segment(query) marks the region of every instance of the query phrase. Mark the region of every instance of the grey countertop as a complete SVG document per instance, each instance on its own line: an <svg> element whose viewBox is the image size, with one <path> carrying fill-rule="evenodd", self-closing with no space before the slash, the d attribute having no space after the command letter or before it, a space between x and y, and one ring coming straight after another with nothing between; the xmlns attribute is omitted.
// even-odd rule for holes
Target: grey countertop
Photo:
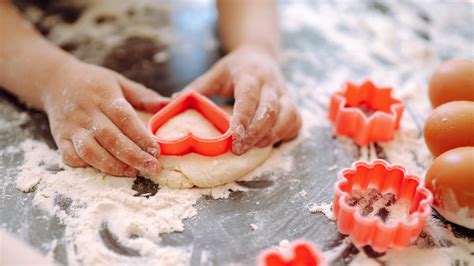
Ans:
<svg viewBox="0 0 474 266"><path fill-rule="evenodd" d="M414 45L423 44L426 49L435 52L426 62L425 68L431 69L433 63L453 57L473 57L472 48L474 34L472 5L459 2L436 3L363 1L357 4L346 1L303 1L296 3L282 1L281 7L283 31L284 71L294 95L300 106L318 105L322 111L326 108L324 101L310 101L302 91L305 86L327 95L318 84L330 84L334 73L344 80L360 80L367 76L378 75L378 80L385 80L380 74L397 72L397 85L412 79L412 73L424 67L400 59L396 52L394 58L375 45L369 54L324 29L324 20L339 21L339 32L360 40L360 44L369 46L380 41L380 32L354 31L354 23L386 23L397 26L401 33L410 32ZM277 171L273 174L280 176L277 180L242 183L249 191L232 193L228 199L216 200L204 198L197 203L198 215L185 221L185 232L162 235L164 245L185 246L193 242L192 264L199 264L204 251L211 251L210 264L217 265L232 263L252 264L259 251L284 239L305 238L317 243L324 252L340 245L345 237L337 232L335 224L323 215L310 213L307 208L313 203L331 202L333 197L332 187L336 171L330 167L337 164L338 169L350 165L359 155L347 152L343 143L334 138L330 126L322 125L310 128L311 136L293 150L294 164L292 172ZM114 48L103 47L102 54L90 56L86 51L101 45L100 40L88 40L76 43L62 43L63 48L90 62L102 64L167 95L178 90L213 64L221 55L215 37L215 13L211 4L193 4L182 2L173 6L159 21L177 36L175 44L169 45L142 37L129 38ZM0 91L0 175L2 179L0 187L0 226L44 252L50 251L51 240L58 239L59 243L54 249L54 258L61 263L67 263L67 255L63 241L64 227L58 219L32 206L32 194L19 191L14 184L22 161L22 154L3 152L7 147L17 145L27 137L41 140L54 147L45 114L26 108L13 97ZM382 265L386 262L378 259L383 256L366 247L361 249L349 245L330 261L334 265L349 264L356 255L362 252ZM47 15L68 14L61 17L63 23L73 23L83 10L45 1L40 7ZM472 231L448 223L437 217L458 236L471 243L474 239ZM407 103L407 112L421 129L424 115L418 112L417 106ZM127 254L113 238L105 234L104 241L115 252ZM149 58L160 51L168 52L168 61L156 62ZM45 34L49 34L48 24L41 19L35 22ZM378 157L388 159L380 145L376 145ZM417 81L426 82L428 70L416 77ZM455 265L474 265L474 260L457 262L453 257ZM120 49L125 49L131 60L121 57ZM258 230L250 230L249 224L258 224ZM422 238L429 242L429 236L422 232ZM444 246L433 241L432 248ZM307 9L307 13L298 14L299 9ZM306 197L299 194L303 190L307 192ZM370 58L370 65L363 59ZM29 4L19 3L23 8ZM419 162L422 168L427 166Z"/></svg>

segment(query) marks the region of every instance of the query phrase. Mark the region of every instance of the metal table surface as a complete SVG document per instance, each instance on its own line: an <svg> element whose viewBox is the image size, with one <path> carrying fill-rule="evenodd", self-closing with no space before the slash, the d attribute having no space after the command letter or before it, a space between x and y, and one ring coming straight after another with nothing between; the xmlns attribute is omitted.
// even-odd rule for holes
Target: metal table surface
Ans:
<svg viewBox="0 0 474 266"><path fill-rule="evenodd" d="M308 206L313 203L331 202L333 197L332 187L336 173L330 166L347 167L358 158L347 152L342 143L335 140L330 126L316 126L311 129L311 137L293 150L295 164L291 172L277 171L272 174L280 176L274 181L260 181L241 184L249 187L249 191L232 193L228 199L216 200L204 198L197 203L198 215L185 221L185 232L162 235L164 245L186 246L193 242L192 264L199 264L204 251L211 251L210 264L219 265L233 262L251 265L259 251L284 239L306 238L319 244L322 250L329 250L340 244L345 237L338 233L334 222L327 219L324 215L309 213ZM105 57L101 63L151 87L166 95L178 90L207 69L221 56L218 46L210 44L210 49L203 48L210 36L214 36L215 24L215 12L210 4L188 4L171 8L163 22L185 43L166 46L154 44L145 38L129 39L121 46L134 61L128 61L112 50ZM22 161L22 153L3 153L0 162L1 189L0 226L6 229L45 253L49 251L51 240L63 238L64 227L59 220L32 206L32 194L19 191L15 185L15 179ZM348 60L338 52L348 43L339 43L326 39L324 34L310 27L302 27L295 30L290 27L283 27L284 48L290 56L292 51L311 51L319 63L291 58L285 61L284 70L292 89L299 87L298 77L303 75L319 82L330 79L333 70L344 69L347 79L364 77L372 72L356 62ZM0 92L0 121L10 121L7 128L0 125L0 151L29 137L42 140L54 147L45 114L27 108L6 92ZM345 2L319 1L300 1L299 5L312 10L329 9L336 18L361 11L361 16L383 16L405 28L412 26L395 19L391 5L376 1L365 1L358 5L359 10L338 10ZM415 2L402 2L395 5L419 17L421 22L414 30L419 37L429 42L431 22L436 21L426 9L429 5L420 6ZM359 252L365 252L367 256L376 258L380 256L369 248L359 249L349 246L331 262L334 266L349 264L352 257ZM472 22L472 18L453 14L452 31L462 39L473 40L473 30L467 26L472 23L456 23L464 20ZM440 59L450 58L460 52L455 43L451 47L439 46ZM60 241L54 251L54 258L61 263L67 263L67 254L64 246ZM375 67L389 71L394 68L393 64L374 54ZM149 57L161 49L169 52L169 58L165 62L155 63ZM472 232L452 225L455 234L473 239ZM47 12L66 12L47 2L40 7ZM79 43L62 47L77 54L80 47L92 45ZM294 90L295 99L304 106L305 97ZM447 3L458 10L466 3ZM66 14L80 14L81 10L71 9ZM416 121L423 121L415 112L410 112ZM345 20L341 20L341 29L348 28ZM43 32L48 33L48 28L38 23ZM249 224L256 224L258 229L252 231ZM281 8L287 8L292 4L283 2ZM301 196L301 190L307 191L307 196ZM378 147L379 154L383 157L383 149ZM31 117L25 122L23 113ZM294 21L282 21L283 26ZM406 78L407 73L403 73L401 79ZM317 18L305 18L312 21ZM62 20L71 19L66 16Z"/></svg>

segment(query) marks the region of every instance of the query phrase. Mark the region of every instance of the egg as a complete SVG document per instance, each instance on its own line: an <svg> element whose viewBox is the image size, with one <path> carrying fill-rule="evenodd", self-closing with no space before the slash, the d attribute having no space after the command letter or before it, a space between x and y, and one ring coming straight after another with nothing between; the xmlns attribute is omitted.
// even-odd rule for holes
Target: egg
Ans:
<svg viewBox="0 0 474 266"><path fill-rule="evenodd" d="M451 60L443 63L433 72L429 85L429 96L433 107L436 107L446 102L462 100L470 101L474 101L474 61L470 60L461 60Z"/></svg>
<svg viewBox="0 0 474 266"><path fill-rule="evenodd" d="M474 146L474 102L464 101L454 101L442 105L433 110L427 118L425 122L424 133L425 142L431 152L434 156L438 156L444 152L454 148L468 146Z"/></svg>
<svg viewBox="0 0 474 266"><path fill-rule="evenodd" d="M470 229L474 229L474 147L462 147L447 151L435 159L427 171L425 178L425 185L433 194L434 198L433 202L433 206L443 217L452 222L461 225Z"/></svg>

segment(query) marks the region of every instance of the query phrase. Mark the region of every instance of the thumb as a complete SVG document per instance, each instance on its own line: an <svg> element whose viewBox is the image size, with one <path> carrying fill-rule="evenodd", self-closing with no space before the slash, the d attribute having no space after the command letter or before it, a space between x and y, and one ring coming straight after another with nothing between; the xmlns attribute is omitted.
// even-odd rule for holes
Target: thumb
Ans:
<svg viewBox="0 0 474 266"><path fill-rule="evenodd" d="M147 88L141 84L130 80L120 75L119 74L118 80L125 98L134 108L145 111L150 112L157 112L166 105L170 101L169 98L162 96L156 92L152 90Z"/></svg>

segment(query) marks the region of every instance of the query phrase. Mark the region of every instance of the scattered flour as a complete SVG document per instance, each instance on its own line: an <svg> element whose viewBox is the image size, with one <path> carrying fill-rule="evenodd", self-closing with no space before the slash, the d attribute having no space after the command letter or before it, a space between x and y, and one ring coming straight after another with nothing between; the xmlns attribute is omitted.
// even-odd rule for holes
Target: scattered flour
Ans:
<svg viewBox="0 0 474 266"><path fill-rule="evenodd" d="M286 239L282 240L279 243L278 248L281 249L288 249L290 246L290 241Z"/></svg>
<svg viewBox="0 0 474 266"><path fill-rule="evenodd" d="M293 155L289 152L296 148L306 137L301 133L296 139L290 142L283 143L279 148L274 148L271 153L269 158L258 167L256 168L248 174L239 179L239 181L248 181L255 180L255 177L261 176L265 173L271 173L275 171L289 172L293 169L294 163L294 159ZM279 175L272 175L270 178L276 179Z"/></svg>
<svg viewBox="0 0 474 266"><path fill-rule="evenodd" d="M254 231L256 231L258 228L259 227L255 224L250 224L251 229Z"/></svg>
<svg viewBox="0 0 474 266"><path fill-rule="evenodd" d="M315 204L310 208L310 212L314 213L318 213L318 212L322 213L330 220L335 220L334 213L333 215L332 208L332 203L323 203L319 204Z"/></svg>
<svg viewBox="0 0 474 266"><path fill-rule="evenodd" d="M304 3L287 4L282 11L282 27L286 33L314 32L314 37L318 40L317 47L295 40L297 44L283 51L283 62L292 65L303 64L320 71L308 73L296 67L288 76L292 88L298 86L299 90L295 97L299 99L305 123L319 127L331 127L326 118L330 94L341 89L341 85L347 80L360 82L367 78L379 85L388 85L394 88L392 94L404 102L405 108L400 128L396 133L393 141L376 143L361 147L355 145L349 137L340 136L335 138L348 155L353 155L354 160L371 160L379 158L404 166L408 172L423 177L427 167L433 159L424 143L422 132L423 121L431 109L428 94L427 81L433 70L441 62L449 58L458 57L472 58L470 37L464 38L464 34L448 29L464 27L453 26L462 23L462 19L453 20L453 14L470 14L471 9L449 3L452 12L440 12L447 6L441 5L435 7L431 3L419 1L405 3L385 1L380 4L390 12L389 16L380 12L370 12L370 16L360 16L361 13L369 14L366 1L356 4L346 1L332 3L317 2L311 9ZM343 258L343 264L365 265L474 265L474 246L473 241L462 237L455 237L449 228L432 218L424 229L424 234L415 245L403 250L389 250L383 257L371 258L360 248L356 257L347 256L352 244L349 238L345 238L341 244L323 253L329 263ZM323 212L329 219L333 219L330 203L318 203L309 209L313 212ZM334 61L327 58L324 53L329 50L338 50L328 55L333 57L337 54L345 65L325 65ZM427 28L428 41L417 36L418 28ZM434 244L423 245L419 242L432 238L436 240ZM420 20L421 12L431 20L428 22ZM332 171L337 168L336 162L326 170ZM447 247L441 243L447 242L455 245ZM466 34L472 36L472 30L466 30ZM331 68L330 75L327 74L327 68ZM316 74L321 74L321 78L315 78ZM341 169L348 166L338 165Z"/></svg>
<svg viewBox="0 0 474 266"><path fill-rule="evenodd" d="M166 21L169 16L170 4L164 2L157 5L153 0L127 1L118 1L110 0L100 1L80 0L76 5L80 7L87 6L87 7L76 22L72 23L52 23L48 39L58 45L66 45L72 43L77 43L82 44L73 51L74 55L89 63L100 64L105 56L113 47L118 45L126 39L130 37L145 37L161 44L171 44L177 42L177 37L172 33L168 22ZM97 19L102 17L113 19L115 23L108 23L98 24ZM154 60L161 62L167 61L168 54L158 54ZM56 15L50 15L51 19ZM134 15L130 16L131 11Z"/></svg>
<svg viewBox="0 0 474 266"><path fill-rule="evenodd" d="M12 146L9 146L2 150L0 150L0 154L13 154L18 153L22 150L18 149L20 148L14 145L10 145Z"/></svg>
<svg viewBox="0 0 474 266"><path fill-rule="evenodd" d="M364 217L372 217L376 216L381 218L385 222L389 224L393 224L399 221L407 220L409 217L409 211L410 207L408 203L404 201L397 200L395 194L391 193L387 193L383 194L375 189L370 189L362 191L356 189L352 191L351 197L350 197L347 202L349 206L357 206Z"/></svg>
<svg viewBox="0 0 474 266"><path fill-rule="evenodd" d="M137 191L132 190L133 179L111 177L90 168L70 168L63 164L59 155L56 151L49 149L46 144L29 139L20 144L25 156L25 161L17 181L17 187L23 191L37 190L34 196L34 203L39 207L58 217L66 226L66 239L68 247L68 257L70 264L78 261L87 265L107 263L111 264L138 263L149 265L158 264L184 264L188 262L190 254L188 250L177 248L159 246L160 234L184 230L182 220L193 216L197 213L193 206L203 193L197 190L172 190L162 187L155 195L148 198L142 197L134 197ZM127 249L134 250L141 257L125 256L119 255L103 244L105 240L100 234L105 230L116 237L119 244ZM55 165L61 170L57 172L47 170ZM213 194L209 189L206 193Z"/></svg>
<svg viewBox="0 0 474 266"><path fill-rule="evenodd" d="M301 196L299 197L304 197L308 194L307 191L303 190L301 190L297 195Z"/></svg>
<svg viewBox="0 0 474 266"><path fill-rule="evenodd" d="M206 250L203 250L201 254L200 265L209 265L209 266L213 265L211 259L213 258L212 253Z"/></svg>
<svg viewBox="0 0 474 266"><path fill-rule="evenodd" d="M474 243L463 238L457 237L452 233L451 228L447 227L434 218L429 218L423 232L424 236L419 238L415 245L402 249L390 249L381 257L377 259L377 265L398 265L402 266L419 265L472 265L474 262ZM367 257L364 252L359 252L349 265L371 265L375 261Z"/></svg>
<svg viewBox="0 0 474 266"><path fill-rule="evenodd" d="M0 130L7 130L11 127L21 126L29 122L31 120L30 119L29 115L25 112L17 113L18 112L14 112L10 114L13 115L10 120L5 120L2 118L0 118Z"/></svg>
<svg viewBox="0 0 474 266"><path fill-rule="evenodd" d="M330 55L327 48L316 49L305 44L294 47L284 47L283 61L290 64L298 61L320 70L322 65L324 74L321 78L295 68L289 68L288 78L290 90L300 106L304 124L302 133L295 143L307 138L314 127L330 127L326 110L330 94L340 88L342 81L359 79L367 77L382 85L388 84L394 87L394 94L405 102L406 109L394 141L379 144L387 161L404 165L409 172L423 176L426 168L432 159L423 142L420 121L428 114L430 107L427 97L419 97L427 94L426 80L432 69L444 59L455 56L472 56L472 46L452 30L452 12L444 12L443 6L421 1L416 2L431 17L430 40L426 41L419 38L411 25L420 25L415 6L386 1L382 3L392 11L390 16L373 12L368 16L361 16L359 11L365 12L363 3L340 2L323 3L315 8L308 8L308 4L296 3L281 8L284 33L289 34L309 28L318 39L317 46L328 44L351 44L337 46ZM140 264L165 262L172 264L189 260L190 250L159 246L159 233L184 230L182 220L197 214L193 204L204 194L217 198L225 198L233 191L243 189L234 183L216 189L171 190L164 188L148 198L133 197L132 180L108 177L90 169L72 169L62 164L58 155L41 143L28 140L21 145L26 157L17 186L25 191L36 189L34 203L58 217L65 223L70 263L80 261L84 263L106 259L105 263ZM75 55L89 62L100 62L103 55L128 36L146 36L163 43L172 44L176 41L168 28L156 29L137 24L119 29L112 27L91 27L95 16L113 7L112 15L116 15L121 21L117 24L122 27L121 16L129 4L110 1L98 1L78 22L71 25L61 25L52 29L50 39L59 45L80 39L92 39L105 40L98 44L97 54L82 55L79 49ZM424 229L424 233L435 242L434 246L419 244L427 237L419 238L417 245L401 250L390 250L382 257L375 259L369 258L362 250L351 262L355 265L391 265L452 264L454 259L472 264L474 248L473 243L453 235L452 231L432 218ZM118 237L120 244L139 253L142 257L121 256L104 248L99 233L105 221L108 230ZM335 141L339 142L348 154L357 159L369 160L380 157L375 145L357 147L348 137L337 137ZM285 172L293 168L293 157L282 154L284 149L277 149L265 165L243 179L248 179L281 166ZM351 246L350 238L345 238L341 244L323 253L329 263ZM312 211L324 213L328 218L332 217L331 204L324 203L313 205ZM331 57L338 56L348 64L326 65L337 61L324 57L325 52ZM53 163L65 169L56 173L46 169ZM156 61L166 60L166 55L156 55ZM280 242L280 247L290 246L288 240ZM157 254L167 254L161 258L154 257L153 252ZM459 13L472 12L467 9L455 11ZM446 241L456 246L442 246ZM213 257L208 253L201 258ZM440 47L445 51L435 52ZM142 236L135 239L131 235ZM327 77L327 69L331 70Z"/></svg>
<svg viewBox="0 0 474 266"><path fill-rule="evenodd" d="M192 245L182 248L160 245L160 234L184 231L183 220L196 215L197 211L193 206L202 195L208 195L214 198L227 198L232 191L245 191L246 189L233 182L220 187L205 189L172 189L162 186L155 195L135 196L137 192L131 188L135 179L111 177L90 168L70 168L63 163L58 152L49 148L46 144L28 138L19 145L24 154L24 162L17 180L17 187L24 192L35 191L34 204L59 218L66 228L65 233L69 263L74 265L79 262L86 265L108 264L181 265L189 263ZM256 225L251 226L253 230L258 229ZM291 167L284 163L283 167Z"/></svg>
<svg viewBox="0 0 474 266"><path fill-rule="evenodd" d="M323 252L323 255L327 262L329 262L333 261L341 255L346 249L352 245L352 243L350 240L350 238L344 238L344 239L341 244L335 247L330 249Z"/></svg>

